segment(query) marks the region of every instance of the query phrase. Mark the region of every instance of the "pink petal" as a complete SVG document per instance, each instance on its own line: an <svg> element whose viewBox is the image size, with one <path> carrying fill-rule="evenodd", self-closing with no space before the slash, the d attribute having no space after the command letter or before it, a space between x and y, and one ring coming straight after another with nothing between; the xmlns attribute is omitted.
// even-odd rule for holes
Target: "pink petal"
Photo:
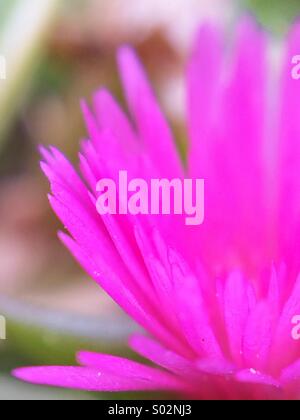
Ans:
<svg viewBox="0 0 300 420"><path fill-rule="evenodd" d="M278 178L281 184L280 193L280 226L279 224L281 238L280 243L284 245L281 250L286 255L282 256L289 265L292 264L298 269L300 264L299 250L300 240L300 180L299 176L300 154L300 144L299 140L300 134L300 86L299 81L293 79L291 73L292 65L291 63L292 57L299 54L300 42L300 23L298 22L292 29L289 35L288 45L284 58L284 65L282 71L282 85L281 98L279 113L279 137L280 141L279 150L280 170L278 174Z"/></svg>
<svg viewBox="0 0 300 420"><path fill-rule="evenodd" d="M211 146L209 137L212 123L214 123L214 110L216 106L216 101L219 88L222 56L221 49L221 34L213 27L209 25L203 25L201 28L197 37L195 46L188 69L187 79L188 103L188 111L189 127L191 142L189 157L189 167L191 175L199 177L209 174L209 167L212 161L208 157Z"/></svg>
<svg viewBox="0 0 300 420"><path fill-rule="evenodd" d="M265 375L259 372L254 369L246 369L248 370L243 370L239 371L236 375L236 379L240 382L252 384L256 384L267 385L278 388L282 387L281 386L280 382L271 377L267 375Z"/></svg>
<svg viewBox="0 0 300 420"><path fill-rule="evenodd" d="M86 187L76 172L71 164L68 160L60 151L51 146L49 150L43 147L40 147L40 152L43 157L45 162L41 164L42 168L46 173L45 173L51 183L52 180L62 182L81 199L85 201L87 194Z"/></svg>
<svg viewBox="0 0 300 420"><path fill-rule="evenodd" d="M248 305L247 284L242 275L238 272L234 272L229 277L226 283L224 294L224 299L225 322L232 356L237 364L242 364L243 358L243 353L242 342L248 316L249 309Z"/></svg>
<svg viewBox="0 0 300 420"><path fill-rule="evenodd" d="M293 382L299 382L300 385L300 360L297 360L297 361L290 365L286 368L282 370L280 379L283 384L287 385Z"/></svg>
<svg viewBox="0 0 300 420"><path fill-rule="evenodd" d="M243 343L243 350L245 363L258 370L266 367L271 346L273 330L272 310L267 303L262 301L255 306L251 311L246 325Z"/></svg>
<svg viewBox="0 0 300 420"><path fill-rule="evenodd" d="M99 368L73 367L42 367L17 369L12 374L17 378L30 383L44 385L97 392L135 391L166 390L177 390L181 388L179 383L172 378L155 371L147 373L143 372L125 376L119 375L116 371L115 374Z"/></svg>
<svg viewBox="0 0 300 420"><path fill-rule="evenodd" d="M118 60L123 83L130 109L135 120L140 137L145 143L151 160L156 163L159 173L172 178L182 175L182 167L171 132L160 110L141 64L133 51L128 47L124 47L119 50Z"/></svg>
<svg viewBox="0 0 300 420"><path fill-rule="evenodd" d="M290 364L299 354L299 343L292 338L292 318L300 313L300 274L295 283L294 288L290 297L287 301L279 320L277 326L274 336L274 340L271 358L271 364L273 368ZM281 350L284 349L284 352Z"/></svg>
<svg viewBox="0 0 300 420"><path fill-rule="evenodd" d="M236 370L236 369L235 365L222 358L216 359L205 359L205 358L198 361L197 362L197 368L203 372L212 375L232 375Z"/></svg>
<svg viewBox="0 0 300 420"><path fill-rule="evenodd" d="M113 269L105 264L105 260L99 267L91 258L77 243L68 236L62 233L61 232L60 238L71 253L79 262L87 272L117 303L121 308L139 324L168 345L179 350L179 351L184 352L185 350L175 337L157 320L157 311L153 314L146 301L142 305L133 294L120 280Z"/></svg>
<svg viewBox="0 0 300 420"><path fill-rule="evenodd" d="M172 273L175 293L174 298L174 303L176 312L180 321L182 330L193 349L198 355L202 356L219 357L223 355L211 325L207 310L198 279L186 269L181 257L175 252L171 252L169 257L172 269Z"/></svg>
<svg viewBox="0 0 300 420"><path fill-rule="evenodd" d="M267 225L265 199L262 181L253 189L253 179L265 179L263 169L263 134L266 85L265 80L265 35L246 19L240 26L237 46L233 50L235 55L228 57L233 64L233 71L226 74L222 71L221 41L217 30L209 27L203 28L197 41L197 47L190 66L189 77L189 114L191 114L190 130L193 134L190 156L192 175L206 179L206 220L201 230L197 235L198 252L204 261L219 274L218 267L210 261L216 261L230 270L237 260L247 261L257 267L259 258L265 255L267 250L260 238L265 236L265 229ZM258 214L261 223L256 223ZM249 248L253 251L249 259ZM253 72L253 62L257 68Z"/></svg>
<svg viewBox="0 0 300 420"><path fill-rule="evenodd" d="M101 130L109 130L113 136L118 140L119 147L126 153L136 153L139 145L138 140L132 126L127 117L108 90L103 89L94 94L94 106L99 126Z"/></svg>
<svg viewBox="0 0 300 420"><path fill-rule="evenodd" d="M77 355L77 359L80 364L84 366L96 368L118 376L134 379L139 379L143 378L146 380L153 382L161 383L166 382L170 388L172 383L175 388L182 387L183 383L172 375L164 371L153 368L131 360L110 355L88 352L79 352Z"/></svg>
<svg viewBox="0 0 300 420"><path fill-rule="evenodd" d="M164 347L160 344L152 339L145 336L139 335L135 335L130 338L129 344L132 349L139 354L147 359L160 366L172 372L185 377L190 377L195 376L199 377L199 373L195 372L195 364L187 359L184 358L170 350Z"/></svg>

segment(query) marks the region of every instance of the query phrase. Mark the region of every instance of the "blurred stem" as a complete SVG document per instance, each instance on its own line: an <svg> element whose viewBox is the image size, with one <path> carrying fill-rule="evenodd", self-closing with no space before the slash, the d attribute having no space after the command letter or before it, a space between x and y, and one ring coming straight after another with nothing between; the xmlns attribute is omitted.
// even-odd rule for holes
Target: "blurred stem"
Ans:
<svg viewBox="0 0 300 420"><path fill-rule="evenodd" d="M0 153L5 140L7 131L11 122L21 103L33 73L32 71L35 65L41 46L53 17L57 9L59 0L14 0L7 9L2 9L7 12L5 22L0 22L1 27L0 36L0 55L4 57L6 61L6 80L0 80ZM1 4L1 10L5 5Z"/></svg>

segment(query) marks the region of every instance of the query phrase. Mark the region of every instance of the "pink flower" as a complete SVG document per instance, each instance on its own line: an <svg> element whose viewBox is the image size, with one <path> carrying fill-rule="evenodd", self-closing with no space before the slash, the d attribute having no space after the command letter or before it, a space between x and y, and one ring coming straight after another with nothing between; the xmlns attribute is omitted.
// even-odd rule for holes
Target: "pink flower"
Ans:
<svg viewBox="0 0 300 420"><path fill-rule="evenodd" d="M182 163L174 145L174 140L134 52L126 46L119 51L118 60L128 104L134 124L132 124L108 92L102 90L93 97L93 112L83 103L83 110L90 140L82 142L80 158L81 179L62 154L53 148L43 151L44 161L42 167L52 185L51 205L71 236L60 232L59 237L93 279L137 322L148 332L149 336L136 335L128 343L134 351L154 363L155 367L108 355L79 352L78 357L79 367L43 367L19 369L14 372L15 376L28 382L94 391L171 390L181 396L209 399L292 399L300 396L300 343L292 338L292 318L300 312L300 175L300 83L291 78L290 58L300 50L300 26L295 26L289 37L279 84L272 83L273 71L268 67L266 35L249 20L244 20L239 27L236 41L226 55L221 32L209 25L201 27L187 73L188 123L190 142L187 170ZM103 177L117 179L118 170L127 169L131 176L144 178L163 177L169 178L190 176L205 179L206 214L203 226L185 226L182 216L100 216L96 210L96 182Z"/></svg>

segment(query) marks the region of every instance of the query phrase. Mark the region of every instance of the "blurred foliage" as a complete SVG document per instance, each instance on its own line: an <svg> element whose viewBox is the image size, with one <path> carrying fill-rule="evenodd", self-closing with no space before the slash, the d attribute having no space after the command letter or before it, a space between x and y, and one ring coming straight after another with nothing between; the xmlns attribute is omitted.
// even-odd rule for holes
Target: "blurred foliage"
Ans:
<svg viewBox="0 0 300 420"><path fill-rule="evenodd" d="M286 1L282 0L246 0L246 5L252 10L256 13L260 22L274 32L278 34L281 34L286 31L291 22L300 14L300 0L290 0Z"/></svg>
<svg viewBox="0 0 300 420"><path fill-rule="evenodd" d="M40 60L41 50L42 46L57 10L58 0L49 0L42 2L32 2L29 0L0 0L0 54L6 58L7 62L7 79L1 83L0 98L0 114L2 118L0 120L0 146L7 138L6 132L15 115L21 107L23 99L27 93L30 83L32 79L33 71ZM26 25L23 25L23 19L26 19Z"/></svg>
<svg viewBox="0 0 300 420"><path fill-rule="evenodd" d="M15 5L17 0L0 0L0 12L1 10L0 17L0 31L4 28L6 20L9 15L9 14Z"/></svg>
<svg viewBox="0 0 300 420"><path fill-rule="evenodd" d="M127 348L121 342L105 342L98 339L86 338L77 335L76 337L69 333L61 332L31 325L24 324L14 321L8 321L7 329L9 338L9 345L13 348L15 352L19 352L23 359L20 365L26 360L26 363L35 364L54 364L69 365L76 364L75 353L80 349L96 352L122 354L123 356L134 357L134 353Z"/></svg>
<svg viewBox="0 0 300 420"><path fill-rule="evenodd" d="M39 64L36 70L35 78L34 83L31 90L31 97L35 97L50 94L60 93L61 94L67 91L71 84L72 80L72 68L71 63L68 62L56 61L47 55L46 54Z"/></svg>
<svg viewBox="0 0 300 420"><path fill-rule="evenodd" d="M9 374L12 369L28 365L50 364L59 365L73 365L77 363L75 355L79 348L89 351L101 352L110 354L121 355L145 364L152 364L139 356L128 348L124 348L119 342L119 346L94 340L81 338L52 331L44 330L30 326L23 325L14 321L8 321L8 334L10 339L6 341L1 353L0 364L0 369L2 373ZM165 399L170 400L175 398L173 394L159 392L105 393L86 393L78 391L70 391L73 396L80 399L92 398L97 400L106 399L116 400L157 399Z"/></svg>

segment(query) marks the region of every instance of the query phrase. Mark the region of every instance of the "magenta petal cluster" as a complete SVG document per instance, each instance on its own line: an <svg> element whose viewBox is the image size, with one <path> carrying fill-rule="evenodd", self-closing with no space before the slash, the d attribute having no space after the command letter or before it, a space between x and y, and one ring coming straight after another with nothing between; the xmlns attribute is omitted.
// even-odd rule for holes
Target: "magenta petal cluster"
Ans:
<svg viewBox="0 0 300 420"><path fill-rule="evenodd" d="M51 184L50 203L68 232L59 234L62 241L86 271L147 333L130 338L129 345L137 353L152 362L150 366L114 356L81 352L78 356L79 367L40 367L19 369L14 372L15 377L34 383L93 391L167 390L183 397L206 399L292 399L300 397L300 343L292 338L292 318L300 312L300 83L292 79L290 65L292 56L300 52L300 26L294 25L288 37L278 80L269 59L268 36L249 19L244 19L237 28L237 34L230 46L222 31L212 25L201 26L187 70L187 130L189 134L189 150L187 164L182 163L171 131L160 109L140 63L134 52L128 47L121 48L118 55L120 72L130 114L130 119L106 90L101 90L94 95L91 108L83 102L83 111L88 131L88 139L82 142L80 154L80 177L62 154L54 148L42 151L44 159L42 167ZM96 210L96 182L103 178L117 179L119 170L127 170L130 176L142 178L205 178L205 223L201 226L185 226L182 216L110 215L100 216Z"/></svg>

